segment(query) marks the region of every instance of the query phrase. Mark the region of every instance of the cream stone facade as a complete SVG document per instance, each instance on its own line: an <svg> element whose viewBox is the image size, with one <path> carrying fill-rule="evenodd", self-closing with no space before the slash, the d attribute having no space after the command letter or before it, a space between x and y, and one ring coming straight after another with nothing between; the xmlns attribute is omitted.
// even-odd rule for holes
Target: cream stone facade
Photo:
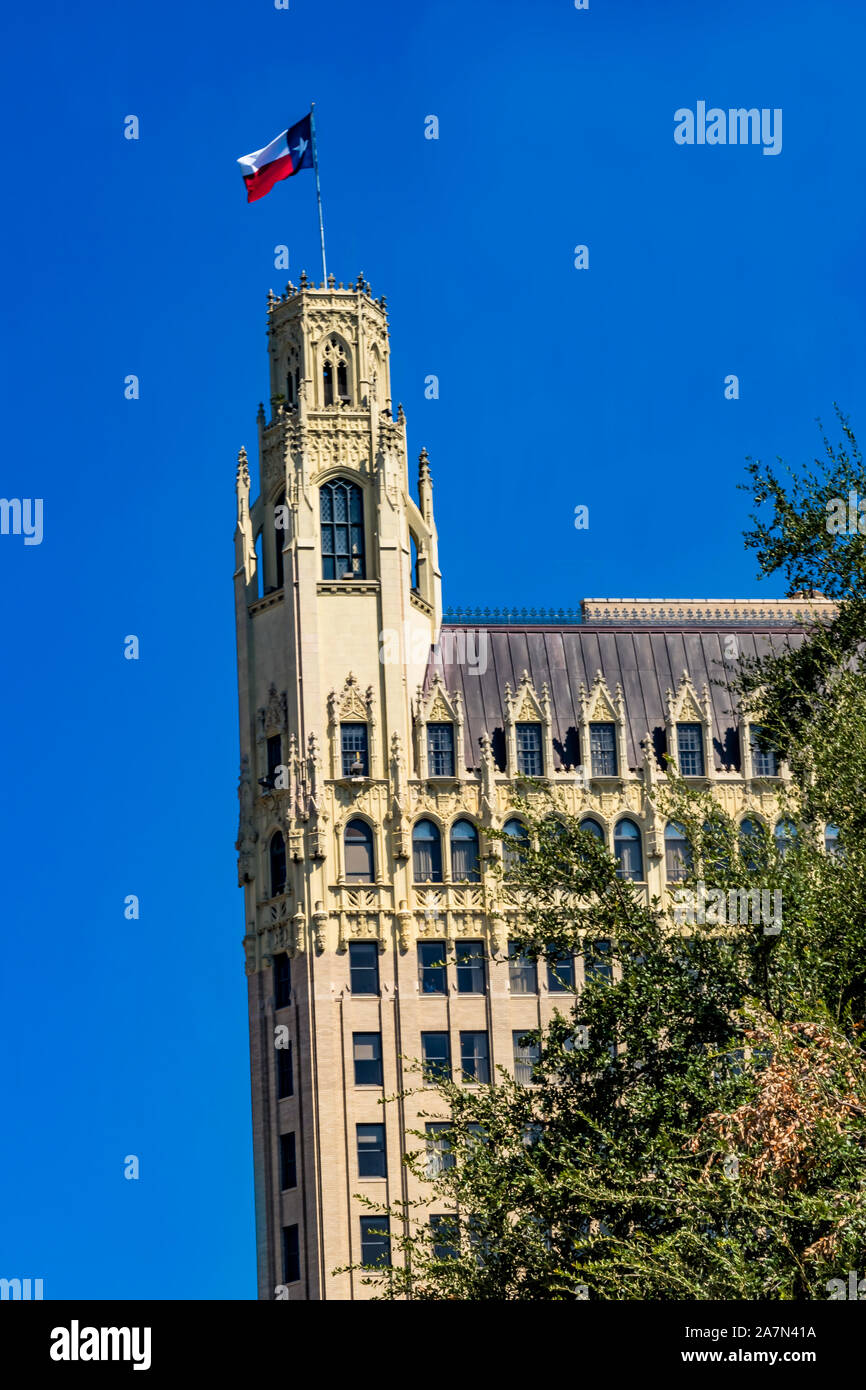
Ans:
<svg viewBox="0 0 866 1390"><path fill-rule="evenodd" d="M544 1024L569 1002L540 965L535 974L508 960L509 918L519 910L513 894L490 868L501 847L486 835L512 819L519 771L539 777L532 799L590 819L648 896L667 889L665 829L649 794L664 775L664 752L690 759L695 782L708 787L729 813L775 822L784 767L753 766L750 730L716 682L740 656L795 640L809 603L587 599L580 621L543 615L471 614L444 622L432 483L426 452L418 458L416 502L410 490L405 416L391 411L387 306L366 284L313 286L303 280L269 302L270 412L258 416L259 495L253 503L246 451L238 460L235 584L241 753L238 875L244 894L249 1005L259 1298L352 1299L370 1296L356 1274L333 1272L362 1258L362 1192L383 1205L414 1195L402 1159L436 1093L381 1103L419 1081L411 1066L423 1043L480 1078L515 1065L515 1036Z"/></svg>

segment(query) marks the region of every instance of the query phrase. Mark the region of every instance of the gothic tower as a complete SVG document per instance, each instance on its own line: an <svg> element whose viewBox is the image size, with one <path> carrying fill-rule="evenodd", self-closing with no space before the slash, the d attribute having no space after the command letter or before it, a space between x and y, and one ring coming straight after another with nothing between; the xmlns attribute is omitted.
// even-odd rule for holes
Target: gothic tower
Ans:
<svg viewBox="0 0 866 1390"><path fill-rule="evenodd" d="M258 408L259 496L251 505L247 453L238 455L235 582L241 746L239 876L245 894L260 1297L334 1297L329 1271L352 1256L346 1235L346 1174L341 1170L343 1063L330 1011L344 980L334 976L334 952L345 958L347 930L370 935L371 949L385 951L400 878L408 856L405 791L414 699L441 622L441 587L427 453L419 460L417 505L410 492L404 413L392 414L386 300L374 300L362 275L350 287L310 284L304 276L281 297L269 296L270 416ZM368 911L348 923L344 909L361 905ZM370 882L362 893L337 890L355 882Z"/></svg>

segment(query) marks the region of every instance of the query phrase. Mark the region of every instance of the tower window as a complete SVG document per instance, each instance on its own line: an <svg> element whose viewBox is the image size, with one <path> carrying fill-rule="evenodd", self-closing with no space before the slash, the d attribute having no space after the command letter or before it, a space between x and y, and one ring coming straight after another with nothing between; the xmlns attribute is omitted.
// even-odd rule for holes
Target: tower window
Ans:
<svg viewBox="0 0 866 1390"><path fill-rule="evenodd" d="M342 777L365 777L369 774L367 724L358 723L345 723L340 725L341 739Z"/></svg>
<svg viewBox="0 0 866 1390"><path fill-rule="evenodd" d="M431 777L454 777L454 741L453 726L449 723L432 723L427 725L428 771Z"/></svg>
<svg viewBox="0 0 866 1390"><path fill-rule="evenodd" d="M273 961L274 993L274 1008L279 1009L289 1006L291 1002L291 962L287 953L281 952L274 956Z"/></svg>
<svg viewBox="0 0 866 1390"><path fill-rule="evenodd" d="M519 774L530 777L538 777L543 775L543 762L541 740L541 726L536 723L521 723L516 726L517 762Z"/></svg>
<svg viewBox="0 0 866 1390"><path fill-rule="evenodd" d="M345 874L347 882L369 883L373 881L373 845L371 827L365 822L357 819L349 822L344 832L345 866Z"/></svg>
<svg viewBox="0 0 866 1390"><path fill-rule="evenodd" d="M324 348L323 375L323 403L325 407L334 405L337 400L348 405L352 399L349 384L349 364L346 350L338 337L332 336Z"/></svg>
<svg viewBox="0 0 866 1390"><path fill-rule="evenodd" d="M276 1048L277 1070L277 1099L292 1097L294 1093L292 1042L288 1040L286 1046Z"/></svg>
<svg viewBox="0 0 866 1390"><path fill-rule="evenodd" d="M281 736L279 734L268 737L266 746L267 756L267 785L262 789L264 793L274 789L278 767L280 766L282 761Z"/></svg>
<svg viewBox="0 0 866 1390"><path fill-rule="evenodd" d="M413 866L415 882L442 882L442 862L441 839L438 828L430 821L425 819L418 822L413 831Z"/></svg>
<svg viewBox="0 0 866 1390"><path fill-rule="evenodd" d="M299 1237L299 1228L297 1224L293 1224L282 1229L283 1259L283 1283L288 1284L299 1281L301 1277L300 1266Z"/></svg>
<svg viewBox="0 0 866 1390"><path fill-rule="evenodd" d="M365 578L365 557L362 489L358 485L339 479L322 485L320 489L320 511L323 575L324 579Z"/></svg>
<svg viewBox="0 0 866 1390"><path fill-rule="evenodd" d="M293 1132L280 1135L280 1159L281 1191L297 1187L296 1136Z"/></svg>
<svg viewBox="0 0 866 1390"><path fill-rule="evenodd" d="M704 775L703 732L701 724L677 724L677 745L679 769L682 776L689 777L700 777Z"/></svg>
<svg viewBox="0 0 866 1390"><path fill-rule="evenodd" d="M286 502L285 492L281 492L276 501L274 513L275 563L275 583L277 589L282 589L284 585L284 565L283 548L286 540L285 531L282 525L283 516Z"/></svg>
<svg viewBox="0 0 866 1390"><path fill-rule="evenodd" d="M615 725L611 723L591 723L590 728L590 751L592 776L597 777L617 776L618 771L615 732Z"/></svg>
<svg viewBox="0 0 866 1390"><path fill-rule="evenodd" d="M339 399L344 402L348 403L350 399L348 385L348 377L347 364L343 361L337 365L337 382Z"/></svg>
<svg viewBox="0 0 866 1390"><path fill-rule="evenodd" d="M285 892L286 884L286 851L285 842L281 833L277 830L271 838L269 850L270 884L272 898L280 896Z"/></svg>

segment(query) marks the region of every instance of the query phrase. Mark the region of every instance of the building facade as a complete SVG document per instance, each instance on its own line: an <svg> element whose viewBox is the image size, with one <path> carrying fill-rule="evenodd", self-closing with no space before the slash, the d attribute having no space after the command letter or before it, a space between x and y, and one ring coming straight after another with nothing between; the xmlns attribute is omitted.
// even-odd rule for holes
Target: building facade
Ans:
<svg viewBox="0 0 866 1390"><path fill-rule="evenodd" d="M581 817L618 857L622 873L652 896L677 880L683 856L676 828L661 821L650 796L669 755L733 815L773 824L783 767L760 747L734 705L729 684L739 659L798 641L805 602L587 600L570 614L457 613L444 620L431 473L422 449L411 495L404 411L392 412L386 301L373 299L368 283L313 285L303 277L269 302L270 412L258 415L259 496L253 503L246 452L238 460L235 586L241 754L238 877L244 891L246 972L248 981L259 1298L364 1299L370 1292L346 1266L387 1257L359 1193L384 1206L413 1196L402 1154L425 1145L431 1166L446 1160L441 1130L418 1114L436 1101L399 1095L417 1084L416 1059L477 1086L490 1083L503 1065L528 1078L533 1060L517 1039L548 1021L582 982L578 960L555 969L513 955L507 921L519 908L490 864L502 852L490 829L522 834L515 798L520 775L538 779L532 798ZM592 968L607 970L602 942Z"/></svg>

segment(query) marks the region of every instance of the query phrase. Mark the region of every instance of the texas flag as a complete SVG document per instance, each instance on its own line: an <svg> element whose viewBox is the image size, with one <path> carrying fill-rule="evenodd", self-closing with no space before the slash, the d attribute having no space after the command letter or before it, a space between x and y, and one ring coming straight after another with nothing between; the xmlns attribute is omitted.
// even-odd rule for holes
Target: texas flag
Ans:
<svg viewBox="0 0 866 1390"><path fill-rule="evenodd" d="M311 115L307 114L302 120L280 135L264 148L238 159L247 189L247 201L252 202L265 196L277 182L290 177L304 168L313 168Z"/></svg>

